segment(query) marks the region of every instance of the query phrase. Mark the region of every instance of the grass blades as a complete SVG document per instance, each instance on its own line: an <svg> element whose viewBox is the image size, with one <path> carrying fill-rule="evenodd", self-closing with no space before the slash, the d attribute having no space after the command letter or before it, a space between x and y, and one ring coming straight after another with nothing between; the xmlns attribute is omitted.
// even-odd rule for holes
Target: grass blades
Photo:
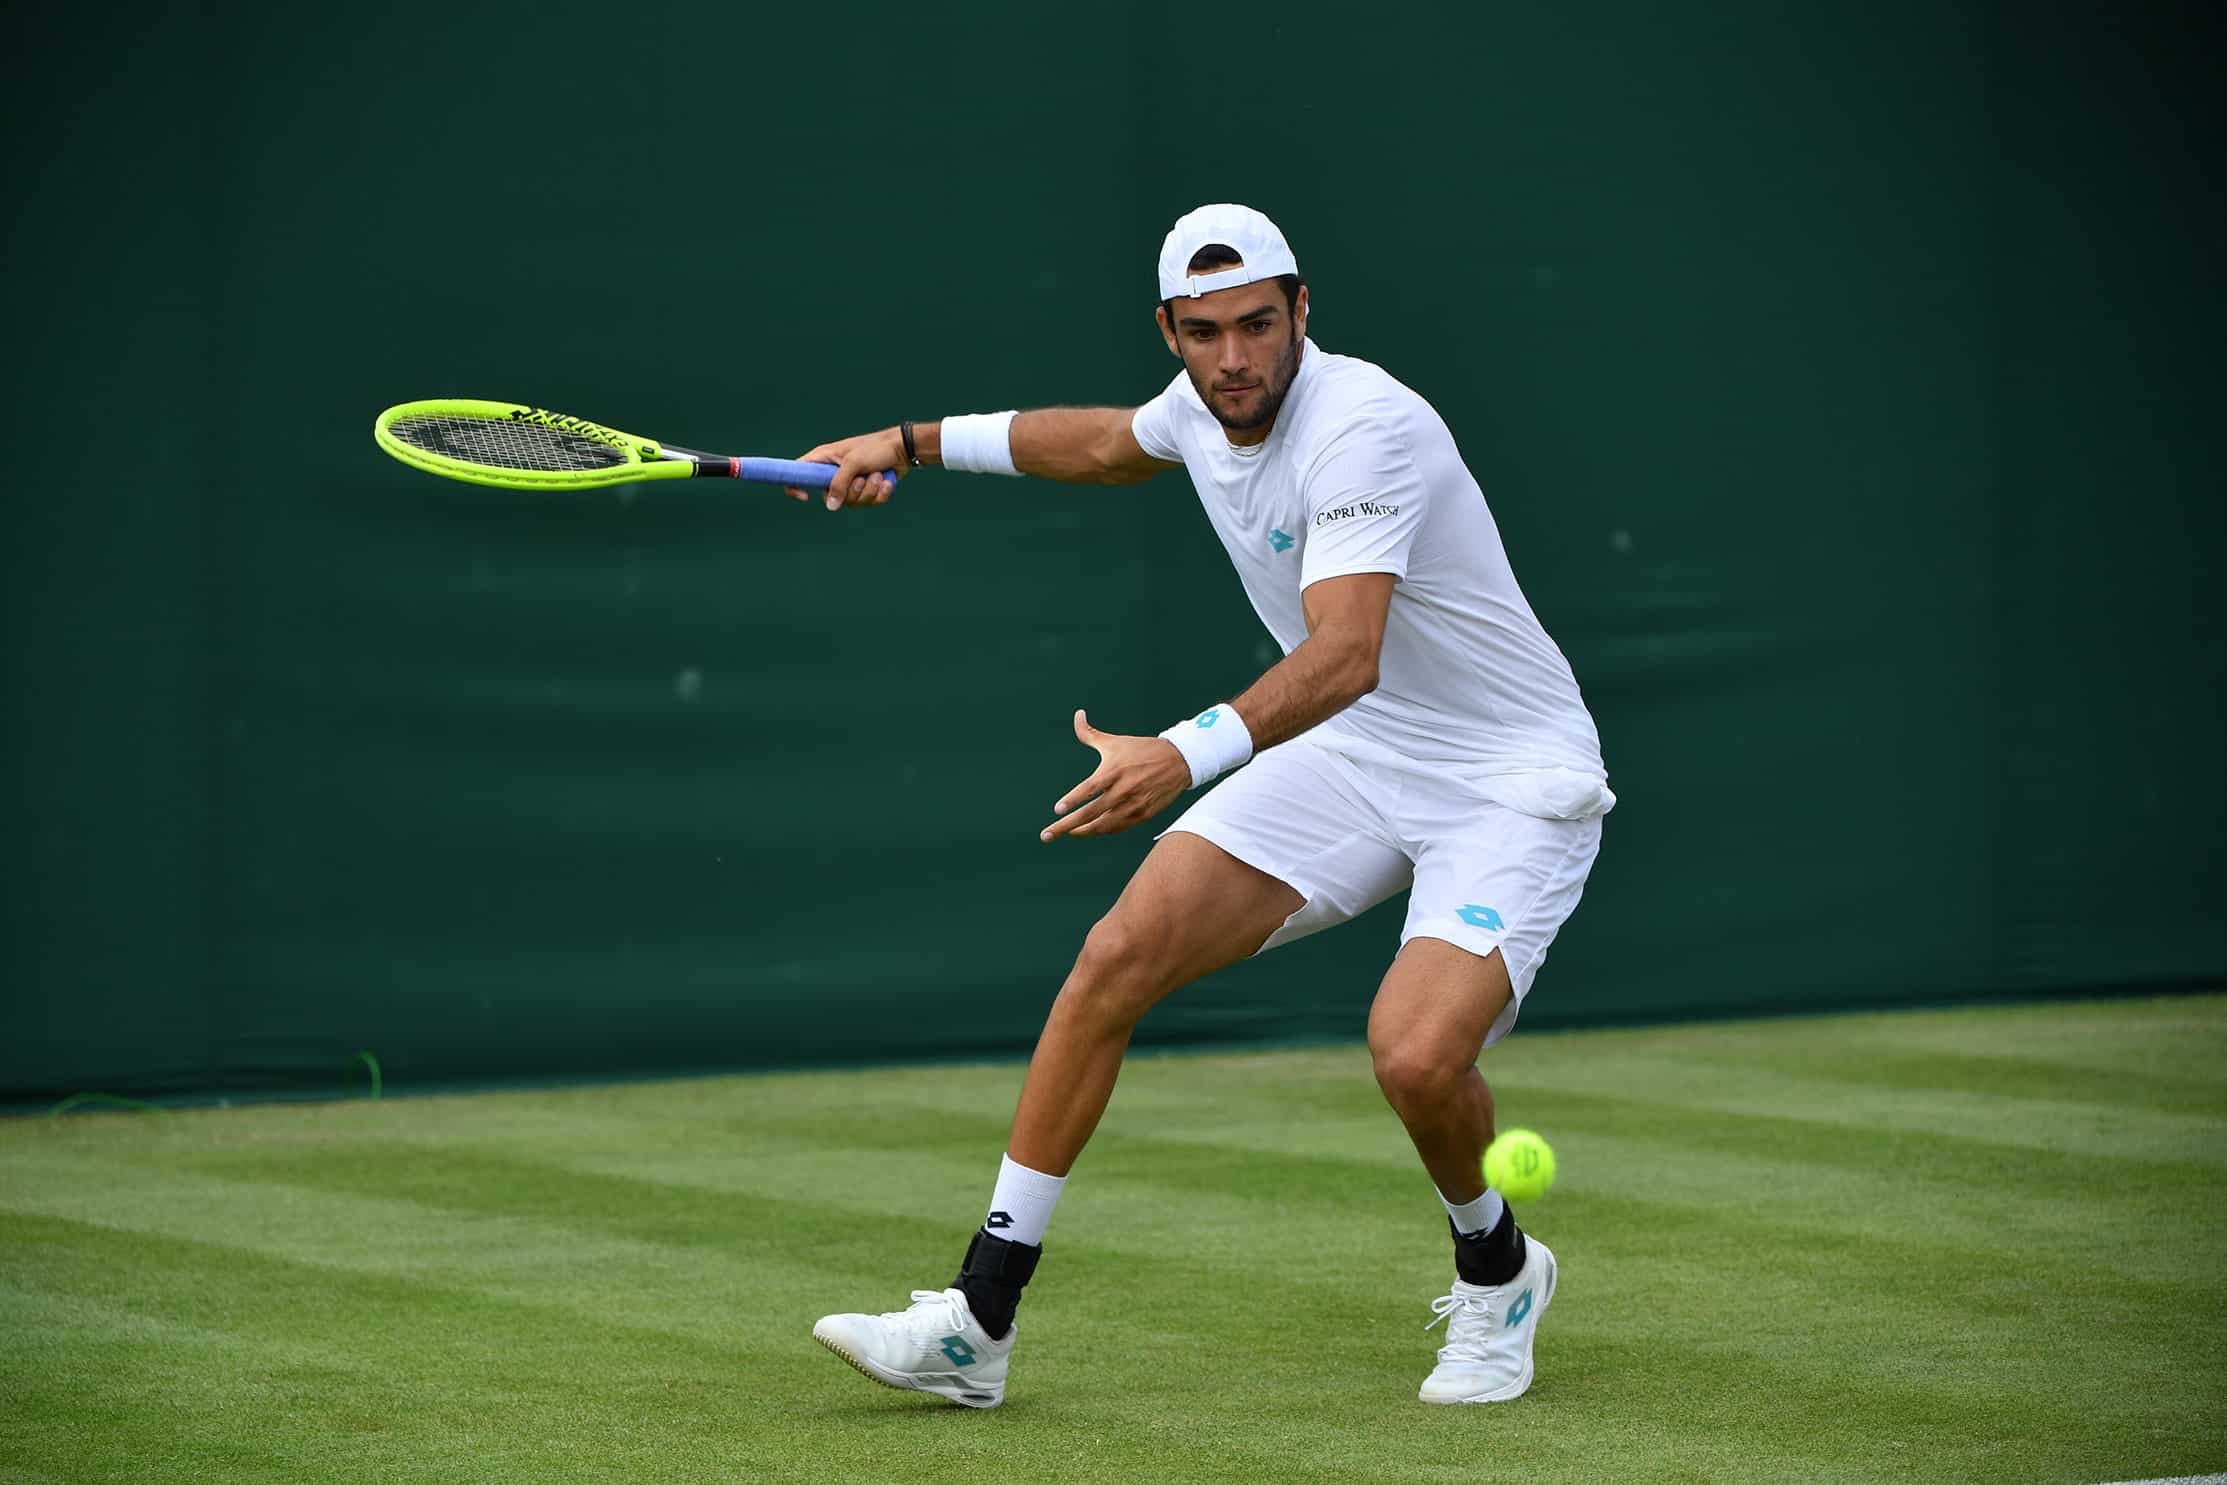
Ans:
<svg viewBox="0 0 2227 1485"><path fill-rule="evenodd" d="M909 1288L947 1282L989 1192L1020 1068L930 1067L323 1105L26 1119L0 1124L0 1481L464 1481L2097 1481L2220 1471L2227 1455L2227 996L1520 1036L1485 1059L1504 1117L1547 1134L1562 1165L1556 1190L1521 1214L1563 1262L1532 1394L1510 1405L1434 1410L1413 1400L1438 1338L1422 1327L1451 1273L1441 1214L1358 1048L1136 1059L1064 1199L1028 1300L1006 1407L983 1414L870 1385L809 1339L823 1311L901 1307Z"/></svg>

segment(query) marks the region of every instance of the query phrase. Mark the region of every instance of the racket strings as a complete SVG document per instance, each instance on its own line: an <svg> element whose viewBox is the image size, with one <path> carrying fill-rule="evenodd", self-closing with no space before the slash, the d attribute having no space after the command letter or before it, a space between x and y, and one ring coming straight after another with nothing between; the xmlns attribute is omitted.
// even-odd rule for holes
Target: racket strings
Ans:
<svg viewBox="0 0 2227 1485"><path fill-rule="evenodd" d="M448 415L425 415L395 419L388 430L399 441L429 453L492 468L541 472L578 472L612 468L629 462L625 450L535 423Z"/></svg>

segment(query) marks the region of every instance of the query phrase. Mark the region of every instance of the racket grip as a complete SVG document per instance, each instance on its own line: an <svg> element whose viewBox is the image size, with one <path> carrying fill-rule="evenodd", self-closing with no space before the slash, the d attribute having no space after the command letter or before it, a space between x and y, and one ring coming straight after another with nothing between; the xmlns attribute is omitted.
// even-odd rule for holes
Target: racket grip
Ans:
<svg viewBox="0 0 2227 1485"><path fill-rule="evenodd" d="M734 476L745 481L779 484L815 489L826 489L830 484L838 468L836 464L758 457L745 457L734 460ZM897 479L894 469L882 472L893 483Z"/></svg>

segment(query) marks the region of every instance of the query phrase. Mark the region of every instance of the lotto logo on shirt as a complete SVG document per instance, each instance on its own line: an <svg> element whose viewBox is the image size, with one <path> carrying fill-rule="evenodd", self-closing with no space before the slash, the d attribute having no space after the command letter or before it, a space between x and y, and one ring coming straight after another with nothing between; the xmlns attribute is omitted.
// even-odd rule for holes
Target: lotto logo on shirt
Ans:
<svg viewBox="0 0 2227 1485"><path fill-rule="evenodd" d="M1397 515L1401 507L1365 500L1344 506L1324 510L1315 515L1313 523L1318 528L1335 522L1364 516Z"/></svg>

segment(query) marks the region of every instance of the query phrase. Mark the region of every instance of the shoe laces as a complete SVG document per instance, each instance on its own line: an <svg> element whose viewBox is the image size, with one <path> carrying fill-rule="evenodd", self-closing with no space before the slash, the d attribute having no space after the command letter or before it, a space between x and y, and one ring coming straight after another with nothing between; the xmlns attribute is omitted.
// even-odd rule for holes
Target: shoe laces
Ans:
<svg viewBox="0 0 2227 1485"><path fill-rule="evenodd" d="M1490 1300L1484 1296L1455 1291L1431 1302L1432 1319L1424 1327L1426 1331L1434 1328L1442 1321L1448 1321L1446 1343L1439 1352L1442 1359L1483 1361L1487 1359L1484 1344L1490 1333L1490 1324L1493 1312Z"/></svg>
<svg viewBox="0 0 2227 1485"><path fill-rule="evenodd" d="M964 1328L964 1315L950 1290L915 1290L910 1293L912 1304L904 1311L886 1312L881 1316L883 1320L916 1332L958 1332Z"/></svg>

